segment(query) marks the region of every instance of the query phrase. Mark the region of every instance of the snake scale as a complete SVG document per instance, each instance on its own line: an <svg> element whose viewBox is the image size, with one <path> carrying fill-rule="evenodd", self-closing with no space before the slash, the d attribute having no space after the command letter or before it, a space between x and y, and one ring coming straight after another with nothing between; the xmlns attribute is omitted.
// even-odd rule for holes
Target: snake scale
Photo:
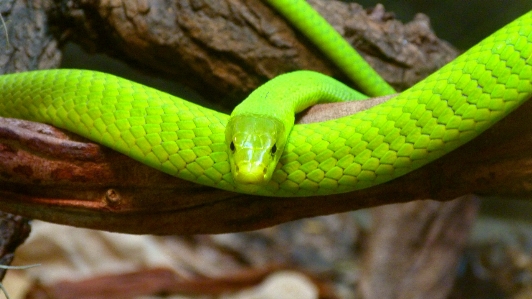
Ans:
<svg viewBox="0 0 532 299"><path fill-rule="evenodd" d="M274 196L306 196L347 192L376 185L398 177L430 162L451 151L475 137L530 98L532 93L532 11L524 15L496 32L439 70L389 101L353 115L326 122L294 126L270 181L254 190L254 194ZM104 73L82 70L43 70L0 76L0 115L48 123L68 130L127 155L150 166L183 179L231 191L250 192L234 184L228 157L228 146L225 141L225 129L229 116L194 104L152 88Z"/></svg>

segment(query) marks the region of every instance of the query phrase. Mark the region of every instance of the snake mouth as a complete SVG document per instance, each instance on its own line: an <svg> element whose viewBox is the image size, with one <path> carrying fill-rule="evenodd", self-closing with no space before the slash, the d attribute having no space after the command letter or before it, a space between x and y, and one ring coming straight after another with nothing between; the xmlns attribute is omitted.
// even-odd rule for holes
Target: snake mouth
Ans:
<svg viewBox="0 0 532 299"><path fill-rule="evenodd" d="M268 182L268 178L267 174L268 168L264 163L247 161L243 161L235 165L235 170L234 180L239 184L246 184L263 185Z"/></svg>

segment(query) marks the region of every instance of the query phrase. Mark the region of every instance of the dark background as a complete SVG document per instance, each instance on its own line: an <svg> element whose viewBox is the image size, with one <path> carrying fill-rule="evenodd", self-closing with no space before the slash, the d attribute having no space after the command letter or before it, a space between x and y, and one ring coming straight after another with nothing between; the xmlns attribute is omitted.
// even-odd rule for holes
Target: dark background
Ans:
<svg viewBox="0 0 532 299"><path fill-rule="evenodd" d="M526 12L532 10L532 1L528 0L495 1L491 0L382 0L378 1L374 0L344 1L346 2L355 2L360 4L366 8L374 7L378 3L383 4L387 11L394 12L396 17L402 21L406 22L412 19L416 13L424 13L430 17L432 26L435 31L437 36L448 41L456 47L462 50L466 50L480 40Z"/></svg>

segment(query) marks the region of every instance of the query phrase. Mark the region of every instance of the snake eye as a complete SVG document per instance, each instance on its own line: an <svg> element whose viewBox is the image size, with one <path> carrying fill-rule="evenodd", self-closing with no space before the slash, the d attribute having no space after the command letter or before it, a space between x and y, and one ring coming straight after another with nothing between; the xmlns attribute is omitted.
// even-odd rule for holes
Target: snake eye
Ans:
<svg viewBox="0 0 532 299"><path fill-rule="evenodd" d="M233 153L235 151L235 147L234 142L231 142L230 145L230 149Z"/></svg>
<svg viewBox="0 0 532 299"><path fill-rule="evenodd" d="M276 155L275 154L277 150L277 147L275 143L272 147L271 152L272 155Z"/></svg>

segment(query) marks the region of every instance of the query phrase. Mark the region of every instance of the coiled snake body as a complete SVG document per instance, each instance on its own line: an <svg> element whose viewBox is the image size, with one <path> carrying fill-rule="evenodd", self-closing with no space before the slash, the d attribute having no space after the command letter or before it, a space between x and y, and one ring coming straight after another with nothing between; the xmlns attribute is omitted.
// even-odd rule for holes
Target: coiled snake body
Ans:
<svg viewBox="0 0 532 299"><path fill-rule="evenodd" d="M475 137L530 98L532 93L532 12L529 12L487 38L441 69L389 101L354 115L320 123L294 126L269 182L254 189L253 194L280 196L303 196L346 192L377 185L407 173L440 157ZM148 165L180 178L227 190L250 192L234 184L225 138L225 129L229 116L194 104L151 88L109 74L80 70L47 70L0 76L0 115L48 123L69 130L127 155Z"/></svg>

